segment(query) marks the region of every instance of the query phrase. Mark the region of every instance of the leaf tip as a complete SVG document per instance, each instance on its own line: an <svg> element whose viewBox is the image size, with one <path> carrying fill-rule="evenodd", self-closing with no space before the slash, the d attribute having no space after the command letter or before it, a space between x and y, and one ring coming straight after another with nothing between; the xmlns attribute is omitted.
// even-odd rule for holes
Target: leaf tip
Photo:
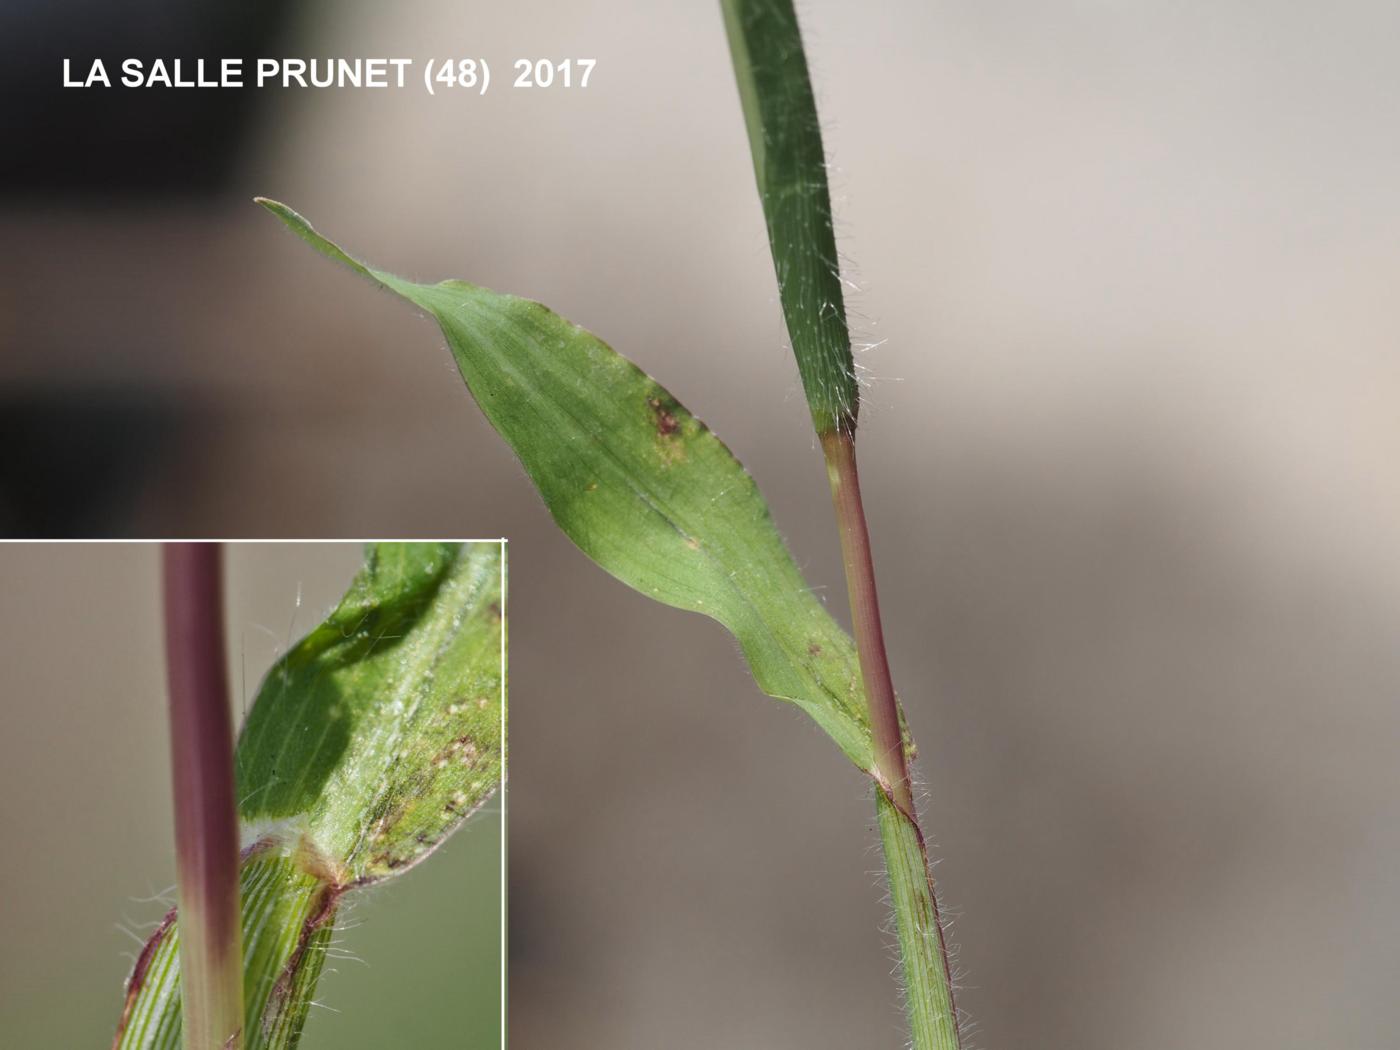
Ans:
<svg viewBox="0 0 1400 1050"><path fill-rule="evenodd" d="M341 247L320 234L304 216L285 204L265 197L257 196L253 200L277 217L294 233L324 255L344 264L353 270L379 283L384 283L381 276L344 251Z"/></svg>
<svg viewBox="0 0 1400 1050"><path fill-rule="evenodd" d="M262 196L254 196L253 202L261 206L274 215L290 227L299 232L304 230L314 233L314 229L306 219L292 208L278 201Z"/></svg>

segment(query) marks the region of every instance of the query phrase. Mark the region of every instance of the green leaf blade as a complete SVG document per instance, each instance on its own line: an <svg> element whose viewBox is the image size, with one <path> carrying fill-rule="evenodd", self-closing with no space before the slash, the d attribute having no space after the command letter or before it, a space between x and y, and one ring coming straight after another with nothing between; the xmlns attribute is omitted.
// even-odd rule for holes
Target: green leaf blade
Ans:
<svg viewBox="0 0 1400 1050"><path fill-rule="evenodd" d="M858 767L869 772L873 761L866 709L854 644L810 590L782 540L751 477L725 445L662 386L592 334L537 303L458 281L423 286L360 264L285 205L264 201L264 206L325 255L351 267L432 315L441 327L463 377L484 414L516 453L558 525L585 554L617 578L657 601L713 617L735 635L760 689L804 709Z"/></svg>
<svg viewBox="0 0 1400 1050"><path fill-rule="evenodd" d="M338 882L367 882L408 866L426 854L492 793L502 777L504 741L501 729L501 612L502 550L498 544L380 544L372 549L365 567L338 608L270 670L241 735L236 758L242 819L249 823L290 821Z"/></svg>
<svg viewBox="0 0 1400 1050"><path fill-rule="evenodd" d="M722 6L787 328L817 434L854 429L858 409L859 392L851 349L820 126L797 19L791 0L722 0Z"/></svg>

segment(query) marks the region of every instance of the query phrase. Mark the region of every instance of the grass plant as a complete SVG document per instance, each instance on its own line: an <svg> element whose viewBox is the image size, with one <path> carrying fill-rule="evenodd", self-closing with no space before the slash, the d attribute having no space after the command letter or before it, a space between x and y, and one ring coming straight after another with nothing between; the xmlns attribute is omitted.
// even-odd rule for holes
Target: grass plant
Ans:
<svg viewBox="0 0 1400 1050"><path fill-rule="evenodd" d="M826 469L844 561L854 638L832 618L795 565L757 487L731 451L670 392L598 338L538 303L457 280L421 285L356 260L285 204L258 200L310 246L436 319L476 404L519 458L557 525L588 557L623 582L658 601L715 618L735 636L759 688L810 715L872 786L897 932L911 1040L916 1050L959 1050L959 1028L944 937L908 769L914 748L891 680L856 458L860 394L851 349L818 114L792 0L721 0L786 326ZM341 894L412 866L485 797L499 778L505 742L491 735L492 700L482 655L504 627L491 619L491 569L476 554L379 549L339 610L274 669L242 733L236 760L241 818L261 831L242 859L245 1047L293 1047ZM171 976L180 931L171 919L139 962L117 1048L170 1048L178 1046L178 987Z"/></svg>
<svg viewBox="0 0 1400 1050"><path fill-rule="evenodd" d="M758 487L727 447L673 394L597 337L538 303L455 279L429 285L408 281L357 260L286 205L259 197L259 202L313 248L436 319L465 383L489 421L516 453L557 525L593 562L656 601L714 617L734 635L761 690L798 706L814 719L872 784L899 942L909 1025L915 1050L958 1050L959 1034L948 956L908 770L913 748L891 680L856 460L859 397L835 244L820 127L796 18L789 0L723 0L722 6L787 328L826 467L846 573L855 638L846 633L818 601L782 541Z"/></svg>

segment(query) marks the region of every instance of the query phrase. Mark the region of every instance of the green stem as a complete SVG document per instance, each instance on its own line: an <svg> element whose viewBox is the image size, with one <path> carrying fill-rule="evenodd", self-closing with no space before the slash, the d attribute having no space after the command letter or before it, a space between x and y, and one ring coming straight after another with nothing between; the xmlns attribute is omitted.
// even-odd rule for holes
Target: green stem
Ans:
<svg viewBox="0 0 1400 1050"><path fill-rule="evenodd" d="M927 856L913 800L899 710L886 653L868 531L860 489L853 431L833 430L820 435L841 541L853 625L872 726L879 821L903 964L909 1018L915 1050L958 1050L959 1037L948 955Z"/></svg>
<svg viewBox="0 0 1400 1050"><path fill-rule="evenodd" d="M960 1039L946 948L924 842L918 823L897 807L885 792L877 789L877 811L904 973L907 1012L914 1050L959 1050Z"/></svg>
<svg viewBox="0 0 1400 1050"><path fill-rule="evenodd" d="M180 931L179 949L185 1050L238 1050L242 1046L243 1000L239 911L239 855L237 815L234 794L233 745L224 647L221 552L217 543L166 544L163 554L166 639Z"/></svg>

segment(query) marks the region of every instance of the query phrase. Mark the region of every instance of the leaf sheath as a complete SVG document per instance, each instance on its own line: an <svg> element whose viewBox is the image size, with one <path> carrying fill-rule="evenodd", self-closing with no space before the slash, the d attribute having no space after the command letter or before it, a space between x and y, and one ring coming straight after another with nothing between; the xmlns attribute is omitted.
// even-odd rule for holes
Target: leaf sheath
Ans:
<svg viewBox="0 0 1400 1050"><path fill-rule="evenodd" d="M334 910L324 910L328 884L301 869L294 858L270 843L253 849L243 862L240 877L245 1008L243 1020L245 1050L284 1050L296 1045L324 959L324 945L334 927ZM180 978L180 925L173 909L141 954L129 986L126 1007L112 1050L179 1050L182 1040L183 1017ZM309 947L297 953L304 937Z"/></svg>
<svg viewBox="0 0 1400 1050"><path fill-rule="evenodd" d="M878 819L902 961L907 1014L911 1029L912 1045L917 1050L959 1050L958 1018L952 989L949 954L930 876L926 847L918 824L879 786L876 793Z"/></svg>

